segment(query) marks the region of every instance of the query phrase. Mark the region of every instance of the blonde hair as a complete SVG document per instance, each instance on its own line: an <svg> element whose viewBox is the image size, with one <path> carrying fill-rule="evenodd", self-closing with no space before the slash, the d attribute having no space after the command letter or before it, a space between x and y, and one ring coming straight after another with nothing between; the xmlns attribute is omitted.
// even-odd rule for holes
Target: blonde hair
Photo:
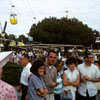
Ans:
<svg viewBox="0 0 100 100"><path fill-rule="evenodd" d="M57 72L61 71L63 66L64 66L64 62L60 60L59 60L55 63L54 67L55 66L57 70Z"/></svg>

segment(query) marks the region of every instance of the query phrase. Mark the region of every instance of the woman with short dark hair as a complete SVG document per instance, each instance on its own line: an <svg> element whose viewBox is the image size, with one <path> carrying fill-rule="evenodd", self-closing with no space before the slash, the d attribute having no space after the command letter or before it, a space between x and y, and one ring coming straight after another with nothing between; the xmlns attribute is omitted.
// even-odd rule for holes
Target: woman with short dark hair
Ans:
<svg viewBox="0 0 100 100"><path fill-rule="evenodd" d="M72 95L72 99L70 100L75 100L76 96L77 87L79 86L80 82L80 75L78 71L76 69L76 64L75 66L76 62L76 59L74 57L71 57L69 58L68 59L66 62L66 63L68 67L69 68L65 71L64 72L63 80L64 90L66 93L69 89L71 91Z"/></svg>
<svg viewBox="0 0 100 100"><path fill-rule="evenodd" d="M45 67L44 62L40 61L42 60L38 60L34 62L30 70L34 75L29 79L29 100L44 100L44 96L47 94L48 90L47 90L44 82L42 78L42 77L45 73Z"/></svg>

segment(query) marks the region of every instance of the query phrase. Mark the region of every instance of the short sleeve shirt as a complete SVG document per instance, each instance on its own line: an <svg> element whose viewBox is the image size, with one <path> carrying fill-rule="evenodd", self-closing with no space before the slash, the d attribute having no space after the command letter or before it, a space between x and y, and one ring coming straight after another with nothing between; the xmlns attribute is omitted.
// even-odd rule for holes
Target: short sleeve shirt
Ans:
<svg viewBox="0 0 100 100"><path fill-rule="evenodd" d="M46 87L42 78L43 77L38 77L34 75L30 78L29 83L29 100L44 100L44 97L39 96L35 93L39 90L38 89L42 88L46 88Z"/></svg>
<svg viewBox="0 0 100 100"><path fill-rule="evenodd" d="M100 72L97 66L93 64L90 65L92 66L86 67L85 63L83 63L79 65L78 66L77 68L80 73L80 77L83 78L84 75L86 75L90 78L99 78L100 76ZM81 82L79 87L78 90L79 93L84 96L88 96L87 95L86 91L88 91L90 97L93 96L95 96L97 94L97 90L96 85L94 82L90 81L86 81L86 83L82 82Z"/></svg>
<svg viewBox="0 0 100 100"><path fill-rule="evenodd" d="M14 88L10 85L1 80L0 81L0 100L17 100L16 92Z"/></svg>
<svg viewBox="0 0 100 100"><path fill-rule="evenodd" d="M26 66L26 67L23 68L21 75L20 83L24 85L28 86L28 80L30 73L31 75L30 69L32 65L30 64L32 63L28 63Z"/></svg>

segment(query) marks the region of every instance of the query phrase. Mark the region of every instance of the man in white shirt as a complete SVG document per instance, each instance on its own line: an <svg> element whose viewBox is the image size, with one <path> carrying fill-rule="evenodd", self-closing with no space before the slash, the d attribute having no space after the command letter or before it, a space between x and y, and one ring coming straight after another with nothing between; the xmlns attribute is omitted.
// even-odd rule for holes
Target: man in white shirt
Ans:
<svg viewBox="0 0 100 100"><path fill-rule="evenodd" d="M20 90L21 88L22 90L22 95L21 100L25 100L28 88L28 80L31 75L30 69L32 65L31 64L29 61L29 59L28 55L24 54L23 56L22 54L20 61L21 59L21 63L23 66L24 67L22 71L20 80L21 86Z"/></svg>
<svg viewBox="0 0 100 100"><path fill-rule="evenodd" d="M78 100L95 100L97 92L97 88L96 87L95 82L99 82L100 80L100 72L97 66L93 64L94 60L94 58L93 54L88 52L89 53L86 53L84 58L85 62L79 65L78 66L77 68L80 73L80 78L81 76L80 80L81 79L80 85L78 89Z"/></svg>

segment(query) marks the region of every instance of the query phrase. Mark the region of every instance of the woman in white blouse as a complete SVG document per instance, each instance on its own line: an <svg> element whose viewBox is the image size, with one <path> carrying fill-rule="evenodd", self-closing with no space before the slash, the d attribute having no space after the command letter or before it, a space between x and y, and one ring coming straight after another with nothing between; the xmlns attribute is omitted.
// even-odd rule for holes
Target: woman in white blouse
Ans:
<svg viewBox="0 0 100 100"><path fill-rule="evenodd" d="M76 96L76 92L78 85L79 87L80 81L80 75L78 71L76 70L76 66L75 65L76 61L74 57L70 57L66 62L67 66L68 66L68 70L65 71L64 74L63 80L64 90L69 90L70 89L72 93L73 99L71 100L75 100Z"/></svg>

